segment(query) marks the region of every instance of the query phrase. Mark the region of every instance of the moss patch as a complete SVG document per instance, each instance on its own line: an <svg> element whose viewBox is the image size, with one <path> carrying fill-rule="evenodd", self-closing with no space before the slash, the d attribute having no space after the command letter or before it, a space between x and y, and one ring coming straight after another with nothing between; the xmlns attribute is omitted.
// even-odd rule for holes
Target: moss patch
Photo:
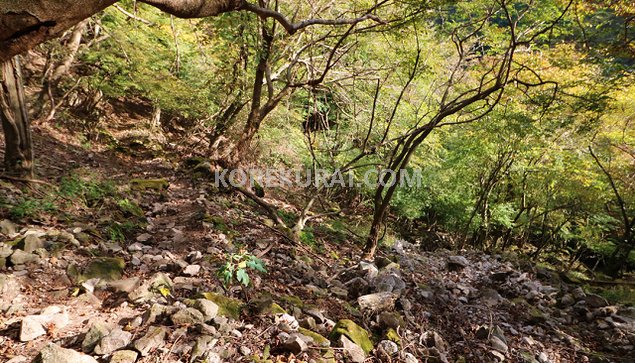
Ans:
<svg viewBox="0 0 635 363"><path fill-rule="evenodd" d="M130 186L132 190L145 190L149 189L154 190L163 190L169 188L169 183L166 179L160 178L162 179L132 179L130 182Z"/></svg>
<svg viewBox="0 0 635 363"><path fill-rule="evenodd" d="M219 309L218 314L224 316L231 318L235 320L239 320L244 304L241 300L236 299L224 296L224 295L208 292L202 294L203 297L207 299L212 301L218 305Z"/></svg>
<svg viewBox="0 0 635 363"><path fill-rule="evenodd" d="M100 258L96 258L89 263L84 270L78 277L78 282L82 282L94 278L99 278L106 281L112 281L121 279L125 265L125 261L120 258L115 258L104 257Z"/></svg>
<svg viewBox="0 0 635 363"><path fill-rule="evenodd" d="M313 341L317 346L322 347L329 347L330 345L330 341L326 338L319 334L310 330L300 327L298 331L301 334L309 337L313 339Z"/></svg>
<svg viewBox="0 0 635 363"><path fill-rule="evenodd" d="M373 344L369 337L368 332L364 329L351 320L347 319L341 319L335 326L330 334L330 338L334 340L338 339L341 335L345 335L347 337L362 348L366 354L370 353L373 349Z"/></svg>

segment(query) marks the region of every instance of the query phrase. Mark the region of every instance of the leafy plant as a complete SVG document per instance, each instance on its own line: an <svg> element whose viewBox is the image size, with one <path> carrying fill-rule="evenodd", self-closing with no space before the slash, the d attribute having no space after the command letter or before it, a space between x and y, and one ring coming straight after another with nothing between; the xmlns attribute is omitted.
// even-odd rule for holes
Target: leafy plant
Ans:
<svg viewBox="0 0 635 363"><path fill-rule="evenodd" d="M51 201L47 199L23 198L15 205L9 210L9 215L13 218L17 219L21 219L26 217L30 217L30 218L38 216L40 213L53 211L57 209L57 206Z"/></svg>
<svg viewBox="0 0 635 363"><path fill-rule="evenodd" d="M241 249L238 253L229 254L225 263L218 269L218 275L225 286L232 284L234 278L241 284L246 287L250 285L251 279L249 275L249 270L258 271L256 272L266 273L267 271L264 266L264 262L255 256Z"/></svg>

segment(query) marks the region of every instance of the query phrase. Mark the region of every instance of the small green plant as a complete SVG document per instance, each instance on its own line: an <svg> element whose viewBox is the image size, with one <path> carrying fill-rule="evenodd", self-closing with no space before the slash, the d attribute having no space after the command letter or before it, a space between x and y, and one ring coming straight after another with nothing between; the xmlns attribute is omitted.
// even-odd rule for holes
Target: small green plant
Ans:
<svg viewBox="0 0 635 363"><path fill-rule="evenodd" d="M137 224L131 221L127 221L123 223L115 222L107 227L106 231L108 234L110 240L114 242L122 242L126 240L126 234L130 233L140 227Z"/></svg>
<svg viewBox="0 0 635 363"><path fill-rule="evenodd" d="M91 175L82 177L75 175L71 175L62 179L60 184L59 191L60 195L69 199L78 199L85 205L89 207L93 207L100 204L108 197L113 196L117 193L114 184L109 181L103 181L93 180Z"/></svg>
<svg viewBox="0 0 635 363"><path fill-rule="evenodd" d="M126 199L119 200L117 203L119 208L125 215L129 215L137 217L143 217L144 215L143 210L134 202L126 198Z"/></svg>
<svg viewBox="0 0 635 363"><path fill-rule="evenodd" d="M40 213L53 211L57 209L57 206L53 202L48 199L26 198L22 199L8 211L11 217L17 219L21 219L26 217L30 218L37 217Z"/></svg>
<svg viewBox="0 0 635 363"><path fill-rule="evenodd" d="M248 270L253 270L259 272L266 273L267 271L262 260L242 249L237 253L229 254L225 263L218 269L218 276L226 287L232 284L234 278L241 284L246 287L250 284L251 281Z"/></svg>

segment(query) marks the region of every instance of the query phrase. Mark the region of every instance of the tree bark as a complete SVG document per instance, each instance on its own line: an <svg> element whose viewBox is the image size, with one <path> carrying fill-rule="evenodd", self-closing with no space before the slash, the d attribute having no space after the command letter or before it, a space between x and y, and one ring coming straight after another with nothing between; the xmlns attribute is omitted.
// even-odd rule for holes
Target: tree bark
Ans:
<svg viewBox="0 0 635 363"><path fill-rule="evenodd" d="M30 127L25 99L20 66L18 56L2 63L2 68L0 94L0 116L6 144L4 166L5 164L5 171L8 175L25 178L33 178L33 157Z"/></svg>

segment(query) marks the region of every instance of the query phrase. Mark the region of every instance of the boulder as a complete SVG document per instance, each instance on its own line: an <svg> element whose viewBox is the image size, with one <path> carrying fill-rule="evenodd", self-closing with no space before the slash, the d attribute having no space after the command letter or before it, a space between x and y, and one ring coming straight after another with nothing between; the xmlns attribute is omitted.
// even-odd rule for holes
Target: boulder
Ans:
<svg viewBox="0 0 635 363"><path fill-rule="evenodd" d="M179 325L192 325L198 323L202 323L206 321L204 316L202 312L194 308L187 308L185 309L181 309L171 316L171 320L174 324Z"/></svg>
<svg viewBox="0 0 635 363"><path fill-rule="evenodd" d="M134 351L130 350L121 350L113 353L111 356L109 363L135 363L137 359L138 355L138 353Z"/></svg>
<svg viewBox="0 0 635 363"><path fill-rule="evenodd" d="M208 292L202 294L204 298L208 299L215 303L218 307L218 315L227 317L231 318L235 320L239 320L244 305L242 301L237 299L232 298L219 294Z"/></svg>
<svg viewBox="0 0 635 363"><path fill-rule="evenodd" d="M98 363L97 360L92 357L74 350L63 348L53 343L48 343L39 353L33 361L33 363Z"/></svg>
<svg viewBox="0 0 635 363"><path fill-rule="evenodd" d="M86 353L92 352L95 347L104 336L108 335L110 328L105 324L98 322L92 324L85 336L82 342L82 351Z"/></svg>
<svg viewBox="0 0 635 363"><path fill-rule="evenodd" d="M218 315L219 308L217 304L210 300L204 299L197 299L194 303L193 307L199 310L203 315L204 321L209 321Z"/></svg>
<svg viewBox="0 0 635 363"><path fill-rule="evenodd" d="M164 344L167 331L165 327L155 326L151 326L148 330L146 334L141 338L137 340L133 343L133 347L140 352L141 356L145 357L152 351L153 351L160 347Z"/></svg>
<svg viewBox="0 0 635 363"><path fill-rule="evenodd" d="M392 310L398 297L398 295L391 292L380 292L361 296L357 300L359 305L362 310L368 310L374 312L389 310Z"/></svg>
<svg viewBox="0 0 635 363"><path fill-rule="evenodd" d="M0 312L8 310L11 306L14 299L19 295L20 291L20 285L16 279L16 278L10 275L0 274Z"/></svg>
<svg viewBox="0 0 635 363"><path fill-rule="evenodd" d="M106 355L111 353L126 346L131 342L132 338L132 334L123 330L118 328L112 331L101 339L95 347L94 352L100 355Z"/></svg>
<svg viewBox="0 0 635 363"><path fill-rule="evenodd" d="M360 346L356 344L344 335L340 336L340 342L344 351L351 361L357 363L363 363L366 358L366 353Z"/></svg>
<svg viewBox="0 0 635 363"><path fill-rule="evenodd" d="M347 319L343 319L338 321L333 329L330 334L330 338L333 340L337 340L343 335L350 339L354 343L361 347L365 353L369 353L373 348L373 344L369 337L368 332L364 329L351 320Z"/></svg>
<svg viewBox="0 0 635 363"><path fill-rule="evenodd" d="M125 265L125 261L121 258L100 257L92 260L88 263L83 272L79 277L79 282L81 282L96 278L106 281L112 281L121 279Z"/></svg>
<svg viewBox="0 0 635 363"><path fill-rule="evenodd" d="M19 340L23 342L27 342L35 339L41 336L46 334L46 331L41 323L36 319L31 316L27 316L22 319L21 324Z"/></svg>
<svg viewBox="0 0 635 363"><path fill-rule="evenodd" d="M449 256L448 259L447 264L449 269L453 270L457 270L462 269L468 266L469 262L465 257L461 256Z"/></svg>
<svg viewBox="0 0 635 363"><path fill-rule="evenodd" d="M37 255L23 251L18 249L14 251L10 258L12 264L15 265L19 265L38 262L40 258Z"/></svg>

